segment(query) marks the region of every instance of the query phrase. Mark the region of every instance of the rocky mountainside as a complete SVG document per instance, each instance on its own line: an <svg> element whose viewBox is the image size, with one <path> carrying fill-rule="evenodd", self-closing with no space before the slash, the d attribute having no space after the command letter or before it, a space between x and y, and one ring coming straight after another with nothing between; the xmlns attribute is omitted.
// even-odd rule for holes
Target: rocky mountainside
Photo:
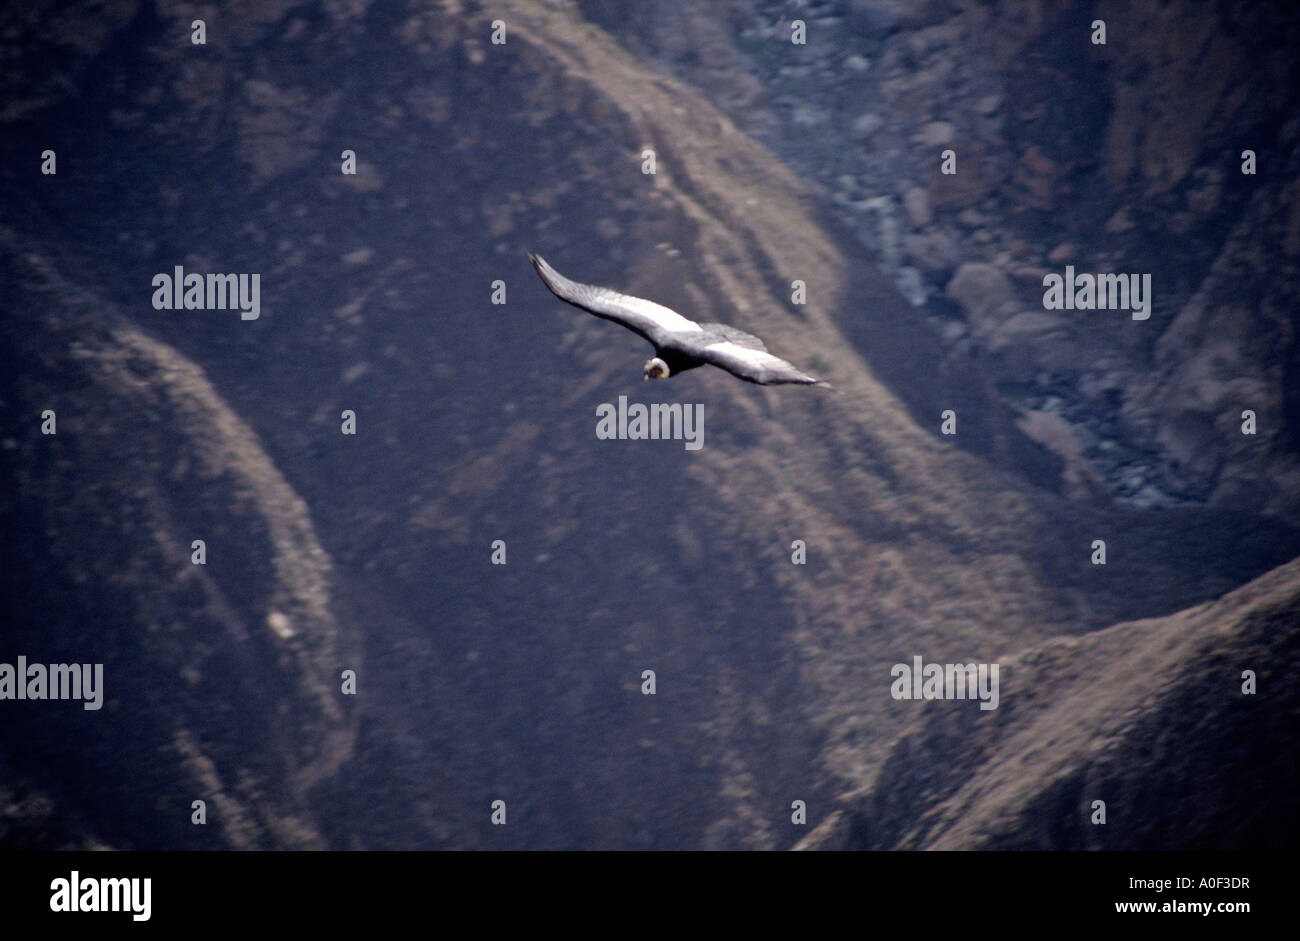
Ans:
<svg viewBox="0 0 1300 941"><path fill-rule="evenodd" d="M2 113L3 473L5 661L104 662L107 702L97 713L66 703L2 702L0 841L11 847L222 848L637 848L1255 846L1294 832L1297 581L1293 411L1284 392L1296 355L1281 276L1296 254L1284 236L1295 202L1277 150L1295 134L1254 92L1293 66L1270 52L1290 25L1216 44L1222 13L1184 11L1221 84L1207 116L1152 134L1123 124L1205 84L1143 43L1117 75L1086 43L1056 40L1064 20L1021 4L805 4L803 16L830 40L791 48L779 11L749 3L620 19L610 4L510 1L437 5L259 3L212 18L196 47L189 4L32 5L2 14L12 45ZM531 272L528 250L582 281L609 284L754 333L835 388L753 388L711 368L643 384L641 340L557 303ZM1111 312L1042 330L1029 275L1058 261L1155 272L1157 305L1143 333ZM1002 664L1000 708L891 698L891 665L925 660ZM597 440L595 407L619 399L704 404L706 443ZM178 265L195 272L260 272L261 312L153 309L151 278ZM976 158L959 185L932 177L936 148L969 140ZM1254 134L1268 172L1242 183L1231 153ZM1226 417L1246 397L1262 431L1248 446ZM1095 792L1110 808L1106 828L1086 825ZM1226 152L1217 181L1199 174L1216 147ZM959 416L955 438L938 433L945 408ZM808 802L808 826L791 824L791 801ZM189 822L194 799L208 802L208 825ZM1258 694L1240 695L1243 670L1259 674ZM207 566L191 565L192 540L206 541ZM358 434L339 434L343 410L356 412ZM39 173L44 150L57 152L58 174ZM356 151L358 173L339 173L343 150ZM489 820L496 799L510 808L506 827ZM41 435L43 411L56 412L58 435ZM356 671L357 694L340 693L342 671Z"/></svg>
<svg viewBox="0 0 1300 941"><path fill-rule="evenodd" d="M1298 518L1300 345L1295 329L1300 241L1300 146L1295 45L1300 38L1300 13L1285 4L960 2L736 0L722 16L689 3L624 17L617 3L588 0L581 7L635 50L700 89L819 190L893 278L899 290L939 331L946 353L973 356L1007 402L1022 413L1021 429L1063 460L1061 485L1082 498L1098 492L1135 506L1216 505ZM1103 314L1043 310L1042 278L1068 265L1081 272L1150 272L1154 307L1146 324L1117 325ZM1255 439L1235 435L1243 408L1254 410L1261 423ZM939 154L951 147L959 158L956 175L939 173ZM791 25L797 18L807 26L807 45L791 47ZM1244 150L1255 152L1255 173L1242 174ZM1106 27L1105 45L1091 42L1099 19Z"/></svg>

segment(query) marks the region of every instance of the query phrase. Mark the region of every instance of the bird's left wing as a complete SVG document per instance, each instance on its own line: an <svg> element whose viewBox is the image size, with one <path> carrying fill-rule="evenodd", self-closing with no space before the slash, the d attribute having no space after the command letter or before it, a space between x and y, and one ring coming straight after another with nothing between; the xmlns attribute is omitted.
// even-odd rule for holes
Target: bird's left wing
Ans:
<svg viewBox="0 0 1300 941"><path fill-rule="evenodd" d="M699 324L662 305L643 299L623 294L608 288L575 282L561 275L539 256L530 253L529 257L542 280L557 297L598 317L616 322L634 331L658 347L672 345L674 340L703 332Z"/></svg>
<svg viewBox="0 0 1300 941"><path fill-rule="evenodd" d="M804 373L790 363L764 350L740 345L729 340L723 340L708 345L697 354L700 359L724 369L742 379L759 384L816 384L821 381Z"/></svg>

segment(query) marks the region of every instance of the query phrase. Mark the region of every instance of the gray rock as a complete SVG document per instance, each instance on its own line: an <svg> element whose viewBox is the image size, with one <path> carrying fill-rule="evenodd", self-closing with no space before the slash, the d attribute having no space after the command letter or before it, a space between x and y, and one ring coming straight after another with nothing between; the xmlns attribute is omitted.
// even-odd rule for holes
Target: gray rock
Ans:
<svg viewBox="0 0 1300 941"><path fill-rule="evenodd" d="M947 295L969 315L991 311L1015 299L1014 285L1005 273L992 265L980 263L966 263L959 268L946 288Z"/></svg>
<svg viewBox="0 0 1300 941"><path fill-rule="evenodd" d="M1068 325L1063 318L1040 311L1025 311L1016 314L998 326L990 338L990 348L996 348L1014 343L1034 342L1044 337L1055 335L1063 337L1068 333ZM1045 411L1051 411L1046 406Z"/></svg>
<svg viewBox="0 0 1300 941"><path fill-rule="evenodd" d="M829 119L828 113L820 107L805 102L796 106L792 116L793 123L800 126L812 126L824 123Z"/></svg>
<svg viewBox="0 0 1300 941"><path fill-rule="evenodd" d="M884 120L877 114L868 112L855 119L850 128L850 135L856 139L864 139L871 136L885 124Z"/></svg>
<svg viewBox="0 0 1300 941"><path fill-rule="evenodd" d="M980 315L976 325L976 332L983 340L985 348L994 358L995 373L1008 377L1027 375L1038 369L1060 372L1069 371L1078 364L1079 353L1069 324L1061 318L1039 311L1019 311L1007 316L1008 308L998 308L992 314ZM1050 414L1056 412L1046 402L1041 411Z"/></svg>
<svg viewBox="0 0 1300 941"><path fill-rule="evenodd" d="M922 126L912 139L916 143L923 146L942 146L950 143L955 139L956 129L950 122L942 121L934 121Z"/></svg>
<svg viewBox="0 0 1300 941"><path fill-rule="evenodd" d="M960 262L960 254L957 241L943 229L932 229L919 234L911 234L904 237L903 242L904 251L909 260L929 275L950 275Z"/></svg>
<svg viewBox="0 0 1300 941"><path fill-rule="evenodd" d="M906 266L898 269L895 283L900 292L913 307L921 307L925 305L929 292L920 273L916 268Z"/></svg>
<svg viewBox="0 0 1300 941"><path fill-rule="evenodd" d="M1074 259L1078 252L1076 246L1068 242L1063 242L1055 247L1048 255L1048 262L1059 265L1069 262Z"/></svg>
<svg viewBox="0 0 1300 941"><path fill-rule="evenodd" d="M939 329L940 336L948 343L954 343L966 336L968 332L966 325L960 321L954 320L945 320Z"/></svg>
<svg viewBox="0 0 1300 941"><path fill-rule="evenodd" d="M1128 207L1124 206L1117 210L1108 221L1105 226L1106 233L1115 234L1120 234L1129 231L1135 227L1135 223L1131 220Z"/></svg>
<svg viewBox="0 0 1300 941"><path fill-rule="evenodd" d="M922 228L929 224L932 219L932 214L929 202L928 193L923 187L912 187L906 191L903 197L903 202L909 218L915 227Z"/></svg>

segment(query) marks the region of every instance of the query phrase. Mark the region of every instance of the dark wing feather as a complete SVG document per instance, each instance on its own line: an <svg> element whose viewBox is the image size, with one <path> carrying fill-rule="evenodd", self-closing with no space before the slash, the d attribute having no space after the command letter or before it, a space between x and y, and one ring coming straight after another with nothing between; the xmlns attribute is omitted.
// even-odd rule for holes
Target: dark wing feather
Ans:
<svg viewBox="0 0 1300 941"><path fill-rule="evenodd" d="M575 282L561 275L539 256L530 253L529 257L542 280L557 297L598 317L616 322L641 335L656 347L680 347L683 341L701 332L701 326L666 307L644 299L622 294L612 289Z"/></svg>

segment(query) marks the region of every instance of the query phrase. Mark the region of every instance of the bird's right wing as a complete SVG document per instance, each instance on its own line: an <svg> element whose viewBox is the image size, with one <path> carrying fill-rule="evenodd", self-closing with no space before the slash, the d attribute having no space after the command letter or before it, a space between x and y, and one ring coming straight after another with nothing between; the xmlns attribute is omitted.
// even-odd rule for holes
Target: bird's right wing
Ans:
<svg viewBox="0 0 1300 941"><path fill-rule="evenodd" d="M707 345L698 355L700 359L719 367L744 380L758 384L820 384L819 380L804 373L792 364L763 349L740 345L730 340L724 339Z"/></svg>
<svg viewBox="0 0 1300 941"><path fill-rule="evenodd" d="M639 334L658 348L702 331L699 324L662 305L643 299L623 294L608 288L578 283L561 275L539 256L530 253L529 258L543 281L557 297L598 317L618 323Z"/></svg>
<svg viewBox="0 0 1300 941"><path fill-rule="evenodd" d="M707 332L713 333L739 346L764 351L768 348L761 339L751 334L729 325L718 323L700 323Z"/></svg>

